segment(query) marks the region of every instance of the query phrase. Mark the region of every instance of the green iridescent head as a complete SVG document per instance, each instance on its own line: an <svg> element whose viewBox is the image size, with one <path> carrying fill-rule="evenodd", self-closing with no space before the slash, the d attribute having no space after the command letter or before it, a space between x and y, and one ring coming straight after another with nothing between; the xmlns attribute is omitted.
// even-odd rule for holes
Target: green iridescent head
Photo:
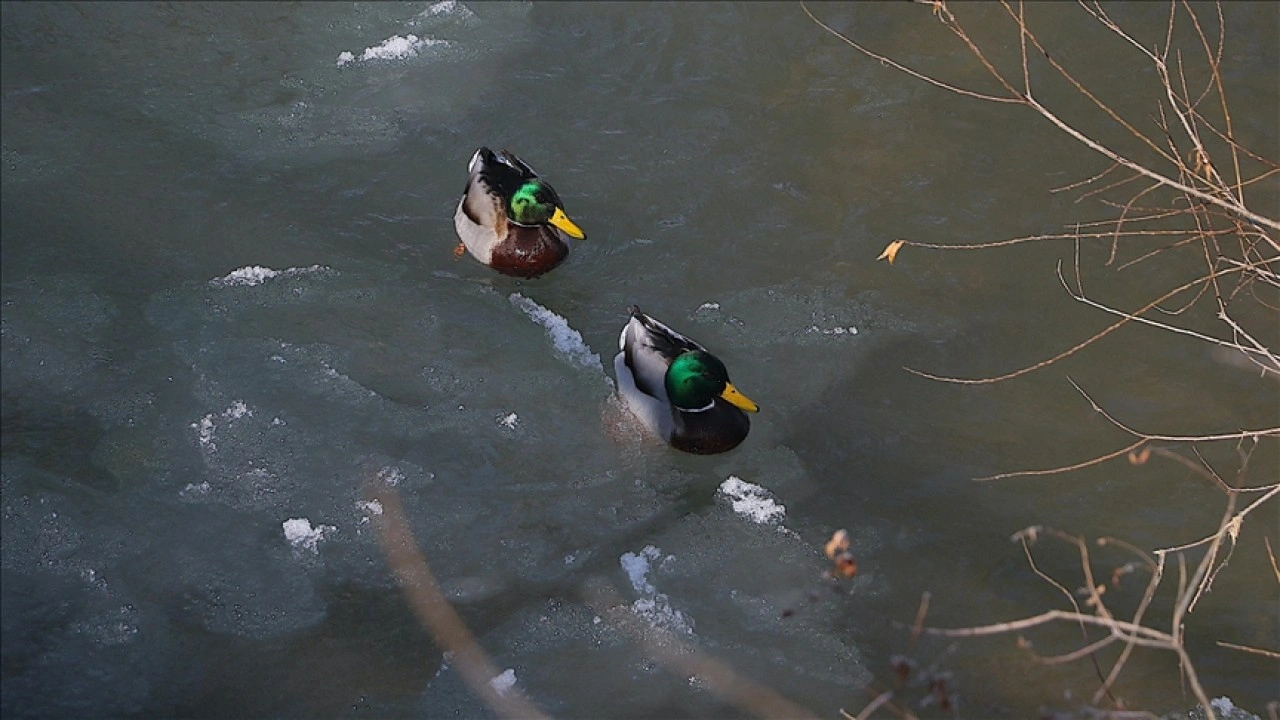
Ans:
<svg viewBox="0 0 1280 720"><path fill-rule="evenodd" d="M678 356L667 369L664 380L665 388L669 399L674 406L682 410L693 411L709 409L718 396L741 409L748 412L758 412L758 406L737 390L728 379L727 370L719 359L704 351L689 351Z"/></svg>
<svg viewBox="0 0 1280 720"><path fill-rule="evenodd" d="M512 196L510 202L512 220L520 225L553 225L575 239L584 239L585 235L565 214L560 200L554 189L540 179L531 179L521 185Z"/></svg>

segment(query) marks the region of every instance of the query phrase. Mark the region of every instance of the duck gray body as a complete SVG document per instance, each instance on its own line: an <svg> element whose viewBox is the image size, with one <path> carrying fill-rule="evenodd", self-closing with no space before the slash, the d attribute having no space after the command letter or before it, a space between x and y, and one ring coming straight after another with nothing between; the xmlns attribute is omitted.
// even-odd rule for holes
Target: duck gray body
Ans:
<svg viewBox="0 0 1280 720"><path fill-rule="evenodd" d="M455 229L465 249L479 261L504 274L527 278L539 276L554 268L569 256L569 246L562 236L562 232L581 239L585 236L564 214L561 202L555 190L513 154L503 150L495 152L481 146L474 154L468 166L469 174L467 185L455 211ZM532 186L532 192L548 210L538 221L517 222L512 199L526 186Z"/></svg>
<svg viewBox="0 0 1280 720"><path fill-rule="evenodd" d="M668 370L677 358L688 352L709 353L704 346L631 306L629 320L619 338L620 351L614 359L619 394L631 410L651 432L675 448L691 453L708 454L728 451L740 444L749 434L750 422L743 408L755 411L756 406L725 381L727 387L722 394L711 398L704 407L684 409L676 406L669 397L666 383Z"/></svg>

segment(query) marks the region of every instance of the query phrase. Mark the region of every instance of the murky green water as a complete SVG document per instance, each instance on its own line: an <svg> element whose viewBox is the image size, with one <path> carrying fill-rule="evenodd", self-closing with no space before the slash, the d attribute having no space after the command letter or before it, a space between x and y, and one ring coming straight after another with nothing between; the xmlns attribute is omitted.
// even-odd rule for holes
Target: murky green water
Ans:
<svg viewBox="0 0 1280 720"><path fill-rule="evenodd" d="M732 717L743 713L693 679L667 673L583 600L588 582L607 580L639 614L824 717L859 710L893 680L892 656L950 669L966 716L1018 716L1075 706L1099 685L1092 664L1036 666L1009 636L947 645L905 632L925 591L936 626L994 623L1065 606L1061 594L1032 573L1011 534L1031 524L1123 538L1148 550L1197 540L1215 529L1223 494L1170 462L1104 464L1066 475L974 484L971 477L1078 462L1129 443L1072 389L1068 376L1119 418L1151 432L1205 434L1276 425L1278 385L1224 361L1208 344L1131 327L1052 367L999 385L961 386L923 380L902 367L969 378L1007 372L1052 356L1113 321L1069 298L1054 275L1071 244L1043 243L975 254L905 249L893 267L874 259L891 239L944 243L995 241L1110 217L1108 208L1049 190L1096 174L1106 166L1027 111L955 96L882 66L828 35L793 4L69 4L3 4L3 699L5 716L474 716L485 711L407 608L381 554L361 483L376 471L393 480L430 565L489 654L546 712L563 717ZM762 409L739 450L698 458L635 442L608 402L617 336L632 302L709 346ZM517 282L454 254L453 213L471 155L479 144L509 148L551 180L588 239L548 276ZM1260 713L1276 692L1275 665L1214 643L1280 648L1278 592L1261 539L1277 540L1274 503L1251 518L1227 569L1187 622L1188 644L1207 689ZM1267 158L1279 158L1276 5L1226 5L1226 80L1237 139ZM997 90L924 5L815 5L817 15L875 49L955 84ZM1155 97L1125 44L1094 32L1075 5L1035 5L1027 10L1080 79L1150 129ZM1132 704L1162 712L1191 705L1171 654L1136 652L1115 690ZM1179 262L1124 275L1102 268L1105 248L1085 247L1088 281L1117 306L1137 307L1196 268ZM717 489L730 475L759 486L786 511L780 525L751 523ZM861 571L837 593L823 582L822 543L839 527L849 528ZM1016 57L1016 36L997 5L957 10L1004 64ZM1117 17L1159 40L1166 8L1156 4L1116 7ZM1045 545L1041 566L1072 589L1081 583L1072 549ZM1044 655L1079 647L1079 629L1063 625L1030 636ZM1273 481L1280 467L1273 441L1252 458L1252 485ZM1070 92L1045 75L1039 99L1073 117ZM414 55L364 59L365 49L414 35ZM1260 184L1254 207L1275 216L1275 178ZM1141 579L1112 590L1118 609L1138 602ZM1166 630L1170 598L1159 597L1150 622ZM1206 455L1230 468L1231 448L1213 446ZM1129 559L1101 553L1099 569Z"/></svg>

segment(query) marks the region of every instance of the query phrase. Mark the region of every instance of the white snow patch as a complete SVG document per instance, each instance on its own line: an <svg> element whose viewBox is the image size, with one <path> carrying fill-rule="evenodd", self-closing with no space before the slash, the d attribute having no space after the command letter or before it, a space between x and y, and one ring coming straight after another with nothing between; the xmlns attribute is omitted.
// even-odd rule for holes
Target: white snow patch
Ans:
<svg viewBox="0 0 1280 720"><path fill-rule="evenodd" d="M692 621L672 605L669 597L664 593L660 593L647 578L653 563L661 558L662 565L673 561L673 557L669 555L663 558L660 549L648 544L640 553L624 553L620 559L621 567L627 575L634 589L641 597L633 602L631 608L633 612L653 626L680 634L693 635Z"/></svg>
<svg viewBox="0 0 1280 720"><path fill-rule="evenodd" d="M305 518L293 518L283 522L282 527L285 539L294 547L295 551L307 550L314 553L318 552L318 543L328 534L337 531L336 526L320 524L313 528L310 521Z"/></svg>
<svg viewBox="0 0 1280 720"><path fill-rule="evenodd" d="M850 336L857 335L859 331L855 326L838 326L827 329L820 328L816 325L811 325L805 332L812 334L817 333L817 334L841 336L846 334Z"/></svg>
<svg viewBox="0 0 1280 720"><path fill-rule="evenodd" d="M565 319L552 311L517 293L512 293L509 297L510 302L547 330L557 354L568 363L588 369L594 369L603 375L604 371L601 360L585 343L580 333L572 328Z"/></svg>
<svg viewBox="0 0 1280 720"><path fill-rule="evenodd" d="M376 499L366 501L356 501L355 505L357 510L363 515L359 518L358 525L365 525L369 524L372 517L380 516L385 512L382 503Z"/></svg>
<svg viewBox="0 0 1280 720"><path fill-rule="evenodd" d="M202 450L207 453L213 453L217 451L217 445L214 439L216 434L215 413L209 413L189 426L197 431L197 440ZM254 412L242 401L236 400L217 416L231 420L237 420L247 416L252 417Z"/></svg>
<svg viewBox="0 0 1280 720"><path fill-rule="evenodd" d="M393 487L398 486L405 476L402 471L398 468L392 466L388 466L380 469L377 474L378 479L388 486Z"/></svg>
<svg viewBox="0 0 1280 720"><path fill-rule="evenodd" d="M221 278L215 278L209 281L210 285L216 287L253 286L261 284L272 278L284 276L293 276L329 270L327 266L314 265L307 267L292 267L282 271L260 266L248 266L235 270Z"/></svg>
<svg viewBox="0 0 1280 720"><path fill-rule="evenodd" d="M467 18L474 17L474 13L464 5L454 0L443 0L440 2L435 3L419 14L419 17L432 17L444 15L455 15L460 18Z"/></svg>
<svg viewBox="0 0 1280 720"><path fill-rule="evenodd" d="M787 513L787 507L776 502L767 495L768 491L757 485L745 481L735 475L730 475L720 485L719 492L728 498L733 507L733 511L753 522L765 525L780 522Z"/></svg>
<svg viewBox="0 0 1280 720"><path fill-rule="evenodd" d="M508 429L514 429L518 424L519 417L516 413L512 412L504 416L500 416L496 419L499 425Z"/></svg>
<svg viewBox="0 0 1280 720"><path fill-rule="evenodd" d="M1210 700L1210 704L1216 713L1220 715L1229 715L1235 708L1234 703L1227 697L1224 696Z"/></svg>
<svg viewBox="0 0 1280 720"><path fill-rule="evenodd" d="M181 496L202 495L207 495L211 490L211 484L207 481L203 481L198 484L188 483L180 493Z"/></svg>
<svg viewBox="0 0 1280 720"><path fill-rule="evenodd" d="M243 401L236 401L223 412L223 417L234 419L239 419L246 416L253 416L252 412Z"/></svg>
<svg viewBox="0 0 1280 720"><path fill-rule="evenodd" d="M192 423L190 427L197 430L197 438L201 448L209 452L214 452L218 449L214 439L215 427L213 421L213 415L210 413L201 418L198 422Z"/></svg>
<svg viewBox="0 0 1280 720"><path fill-rule="evenodd" d="M717 302L703 302L694 312L705 310L718 310L722 306Z"/></svg>
<svg viewBox="0 0 1280 720"><path fill-rule="evenodd" d="M348 51L343 51L337 58L336 65L340 67L358 61L383 60L401 60L417 56L421 48L439 45L449 45L447 41L428 38L421 38L413 34L408 34L404 36L396 35L386 39L380 44L366 48L360 56Z"/></svg>
<svg viewBox="0 0 1280 720"><path fill-rule="evenodd" d="M514 669L508 668L502 673L490 680L489 685L500 695L504 695L513 688L517 680Z"/></svg>

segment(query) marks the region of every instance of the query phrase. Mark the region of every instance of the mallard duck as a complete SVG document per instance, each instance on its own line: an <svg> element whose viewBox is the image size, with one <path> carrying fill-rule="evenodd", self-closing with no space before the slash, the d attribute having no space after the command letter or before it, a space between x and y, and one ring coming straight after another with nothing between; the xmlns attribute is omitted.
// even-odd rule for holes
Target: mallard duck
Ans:
<svg viewBox="0 0 1280 720"><path fill-rule="evenodd" d="M634 414L655 434L677 449L691 453L710 454L731 450L746 438L751 426L746 412L758 412L758 406L736 389L730 381L724 364L701 345L642 312L638 307L631 305L629 321L622 331L619 342L620 350L614 360L619 393Z"/></svg>
<svg viewBox="0 0 1280 720"><path fill-rule="evenodd" d="M480 147L470 161L468 182L455 213L455 225L461 244L455 252L460 255L464 249L481 262L504 274L527 278L537 277L557 266L569 255L569 248L557 230L577 239L584 239L585 235L565 214L561 200L553 188L513 154L505 150L496 153L485 147Z"/></svg>

